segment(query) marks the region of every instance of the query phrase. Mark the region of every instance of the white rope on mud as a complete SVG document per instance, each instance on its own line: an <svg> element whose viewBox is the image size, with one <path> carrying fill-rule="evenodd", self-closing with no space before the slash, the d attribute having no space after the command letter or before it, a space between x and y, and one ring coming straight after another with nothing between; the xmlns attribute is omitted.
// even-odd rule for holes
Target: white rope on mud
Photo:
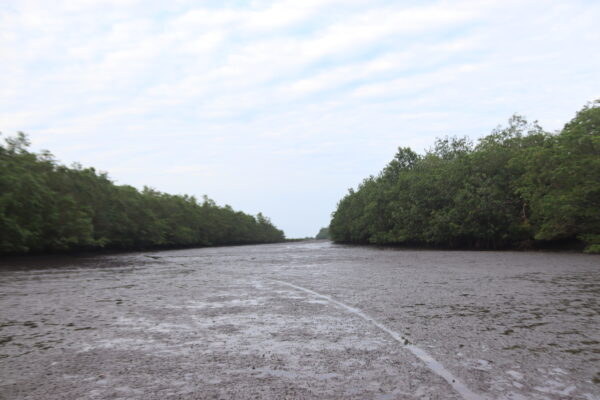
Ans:
<svg viewBox="0 0 600 400"><path fill-rule="evenodd" d="M277 280L272 281L285 285L312 295L325 300L350 312L369 322L388 334L419 359L424 362L428 369L445 380L450 386L466 400L487 400L485 396L475 393L457 378L439 362L421 348L410 343L406 337L394 331L389 328L358 309L338 301L329 296L314 291L288 282Z"/></svg>

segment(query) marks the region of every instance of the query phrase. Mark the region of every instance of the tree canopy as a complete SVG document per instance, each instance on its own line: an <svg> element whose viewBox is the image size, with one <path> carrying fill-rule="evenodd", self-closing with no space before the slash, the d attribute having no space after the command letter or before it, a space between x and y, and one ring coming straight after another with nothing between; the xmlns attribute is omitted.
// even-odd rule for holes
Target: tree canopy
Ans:
<svg viewBox="0 0 600 400"><path fill-rule="evenodd" d="M330 239L329 227L325 227L321 228L315 238L316 239Z"/></svg>
<svg viewBox="0 0 600 400"><path fill-rule="evenodd" d="M86 168L76 165L70 168L58 163L50 153L46 151L36 154L28 150L29 142L26 134L20 133L15 136L5 138L3 146L0 142L0 254L66 251L88 249L136 249L276 242L284 240L284 234L273 225L268 218L259 213L257 217L233 210L230 206L221 207L206 196L200 202L194 196L166 194L147 187L140 191L129 185L115 185L105 173L99 173L93 168Z"/></svg>
<svg viewBox="0 0 600 400"><path fill-rule="evenodd" d="M339 203L332 217L330 228L332 238L337 242L424 245L437 247L486 249L517 248L564 243L583 243L587 252L600 252L600 100L587 105L558 133L546 133L536 122L530 123L518 114L509 119L507 126L500 127L474 144L467 138L448 137L437 140L432 148L420 156L409 148L401 147L392 161L376 176L367 177L356 190L352 189Z"/></svg>

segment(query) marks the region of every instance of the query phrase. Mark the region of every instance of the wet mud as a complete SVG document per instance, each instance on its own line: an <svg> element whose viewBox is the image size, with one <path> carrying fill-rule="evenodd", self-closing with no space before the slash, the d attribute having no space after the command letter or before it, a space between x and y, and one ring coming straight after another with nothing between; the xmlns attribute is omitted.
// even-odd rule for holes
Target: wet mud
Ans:
<svg viewBox="0 0 600 400"><path fill-rule="evenodd" d="M69 258L26 258L0 261L0 399L468 399L600 399L600 257L575 254L497 252L460 252L393 250L341 246L322 241L270 245L231 247Z"/></svg>

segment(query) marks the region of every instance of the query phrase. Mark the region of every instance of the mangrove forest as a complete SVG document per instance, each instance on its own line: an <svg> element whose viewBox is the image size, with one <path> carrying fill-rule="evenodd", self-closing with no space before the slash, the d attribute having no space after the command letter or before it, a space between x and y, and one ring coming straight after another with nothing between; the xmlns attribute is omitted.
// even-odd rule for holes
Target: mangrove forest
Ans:
<svg viewBox="0 0 600 400"><path fill-rule="evenodd" d="M447 137L440 139L424 154L418 154L409 147L400 147L393 160L376 176L370 176L341 200L332 216L329 233L336 242L411 245L446 248L486 249L552 247L578 248L593 253L600 253L600 99L583 107L561 131L552 133L544 131L537 122L530 123L523 117L516 115L509 119L507 126L497 128L474 144L467 137Z"/></svg>
<svg viewBox="0 0 600 400"><path fill-rule="evenodd" d="M268 218L259 213L256 217L234 210L229 206L220 207L206 195L200 203L194 196L166 194L147 187L140 191L129 185L117 185L104 173L99 173L93 168L84 168L78 165L67 167L57 162L50 152L44 151L37 154L28 150L29 142L26 135L20 133L13 137L6 137L0 147L0 254L14 254L102 249L126 250L278 242L284 240L284 234L272 224Z"/></svg>

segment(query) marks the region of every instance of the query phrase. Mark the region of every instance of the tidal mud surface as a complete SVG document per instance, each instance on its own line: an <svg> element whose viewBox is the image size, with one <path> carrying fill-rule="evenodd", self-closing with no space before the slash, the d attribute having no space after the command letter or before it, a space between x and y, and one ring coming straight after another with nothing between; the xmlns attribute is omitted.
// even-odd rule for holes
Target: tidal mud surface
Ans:
<svg viewBox="0 0 600 400"><path fill-rule="evenodd" d="M600 399L600 257L575 254L496 252L461 252L392 250L334 245L325 241L215 248L104 256L59 258L35 257L0 261L0 399L315 399Z"/></svg>

